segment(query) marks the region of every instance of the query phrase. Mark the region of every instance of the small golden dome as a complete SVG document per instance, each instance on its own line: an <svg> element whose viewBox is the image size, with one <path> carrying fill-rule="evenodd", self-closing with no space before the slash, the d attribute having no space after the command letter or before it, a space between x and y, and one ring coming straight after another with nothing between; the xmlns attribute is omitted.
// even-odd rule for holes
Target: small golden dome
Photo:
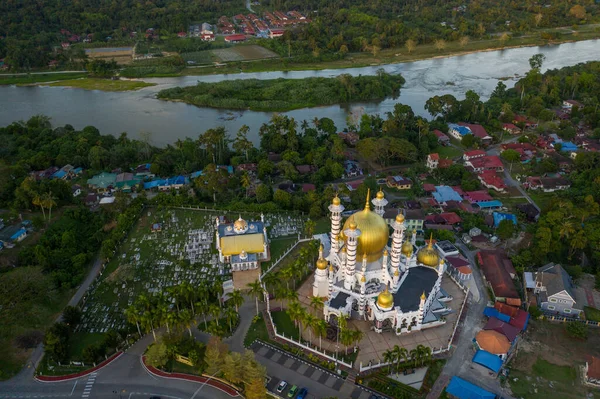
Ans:
<svg viewBox="0 0 600 399"><path fill-rule="evenodd" d="M234 222L234 230L238 231L242 231L247 229L248 225L246 221L240 217L242 216L240 215L239 219Z"/></svg>
<svg viewBox="0 0 600 399"><path fill-rule="evenodd" d="M357 228L357 224L354 220L353 218L348 225L349 229L352 230L356 230Z"/></svg>
<svg viewBox="0 0 600 399"><path fill-rule="evenodd" d="M401 248L401 253L406 256L409 257L412 255L413 251L413 246L409 240L405 240Z"/></svg>
<svg viewBox="0 0 600 399"><path fill-rule="evenodd" d="M412 233L414 234L412 235L416 235L417 232L416 229L413 229Z"/></svg>
<svg viewBox="0 0 600 399"><path fill-rule="evenodd" d="M418 251L417 256L417 262L427 266L433 267L437 267L439 262L439 257L437 251L433 247L433 242L431 237L428 246Z"/></svg>
<svg viewBox="0 0 600 399"><path fill-rule="evenodd" d="M324 246L321 242L319 249L321 252L324 250Z"/></svg>
<svg viewBox="0 0 600 399"><path fill-rule="evenodd" d="M388 248L384 249L383 255L386 256L390 255L389 254L388 250L386 249Z"/></svg>
<svg viewBox="0 0 600 399"><path fill-rule="evenodd" d="M333 264L330 264L329 271L333 273L334 271Z"/></svg>
<svg viewBox="0 0 600 399"><path fill-rule="evenodd" d="M392 295L388 290L387 284L386 287L384 291L379 294L377 298L377 302L378 306L384 309L392 308L394 299Z"/></svg>
<svg viewBox="0 0 600 399"><path fill-rule="evenodd" d="M403 223L405 220L405 218L403 214L402 213L398 213L398 214L395 219L397 223Z"/></svg>
<svg viewBox="0 0 600 399"><path fill-rule="evenodd" d="M426 300L426 296L424 290L420 298L422 301Z"/></svg>
<svg viewBox="0 0 600 399"><path fill-rule="evenodd" d="M394 276L399 276L399 271L396 269L395 273L394 271Z"/></svg>
<svg viewBox="0 0 600 399"><path fill-rule="evenodd" d="M367 255L365 252L363 255L363 258L361 259L366 260L367 259Z"/></svg>
<svg viewBox="0 0 600 399"><path fill-rule="evenodd" d="M316 263L316 267L320 270L326 270L327 268L328 263L326 259L322 258L319 258Z"/></svg>
<svg viewBox="0 0 600 399"><path fill-rule="evenodd" d="M341 204L340 198L337 195L333 198L332 203L333 205L337 206Z"/></svg>
<svg viewBox="0 0 600 399"><path fill-rule="evenodd" d="M381 189L377 192L376 197L378 199L384 199L384 193Z"/></svg>
<svg viewBox="0 0 600 399"><path fill-rule="evenodd" d="M347 248L348 247L344 246L341 251L342 253L346 253L347 252Z"/></svg>
<svg viewBox="0 0 600 399"><path fill-rule="evenodd" d="M362 276L360 281L364 283L365 281L366 283L366 279L364 275Z"/></svg>

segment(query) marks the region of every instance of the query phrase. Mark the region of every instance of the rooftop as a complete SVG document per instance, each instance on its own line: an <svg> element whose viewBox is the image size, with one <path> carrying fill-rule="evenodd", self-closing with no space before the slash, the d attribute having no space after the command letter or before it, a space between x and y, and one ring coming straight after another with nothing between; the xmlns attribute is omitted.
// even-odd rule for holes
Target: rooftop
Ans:
<svg viewBox="0 0 600 399"><path fill-rule="evenodd" d="M424 291L427 297L437 281L438 275L437 271L433 268L422 266L409 268L408 275L399 288L396 293L393 294L394 300L394 307L399 306L403 312L417 311L420 304L420 297Z"/></svg>

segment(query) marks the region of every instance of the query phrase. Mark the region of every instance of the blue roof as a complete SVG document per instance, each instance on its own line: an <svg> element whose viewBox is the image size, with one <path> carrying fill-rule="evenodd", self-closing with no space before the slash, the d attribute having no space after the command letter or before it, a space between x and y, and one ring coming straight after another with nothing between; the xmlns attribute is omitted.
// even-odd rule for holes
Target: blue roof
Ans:
<svg viewBox="0 0 600 399"><path fill-rule="evenodd" d="M436 191L432 193L433 196L438 203L443 203L452 200L458 201L458 202L462 201L462 197L450 186L435 186Z"/></svg>
<svg viewBox="0 0 600 399"><path fill-rule="evenodd" d="M501 202L498 200L494 200L490 201L484 201L473 204L478 206L481 208L498 208L502 206L502 202Z"/></svg>
<svg viewBox="0 0 600 399"><path fill-rule="evenodd" d="M567 142L562 142L561 145L562 143L561 151L575 151L579 148L575 144L569 141Z"/></svg>
<svg viewBox="0 0 600 399"><path fill-rule="evenodd" d="M456 130L461 136L469 135L467 134L472 134L472 132L469 128L465 126L461 126L456 124L448 124L448 128Z"/></svg>
<svg viewBox="0 0 600 399"><path fill-rule="evenodd" d="M495 212L493 213L494 219L494 227L498 227L501 221L506 220L512 220L513 224L517 224L517 217L511 213Z"/></svg>
<svg viewBox="0 0 600 399"><path fill-rule="evenodd" d="M501 369L503 362L499 357L484 350L478 350L474 356L472 360L475 363L477 363L497 373Z"/></svg>
<svg viewBox="0 0 600 399"><path fill-rule="evenodd" d="M167 181L163 179L157 179L149 182L145 182L143 185L144 189L148 190L149 189L155 188L162 185Z"/></svg>
<svg viewBox="0 0 600 399"><path fill-rule="evenodd" d="M499 312L498 310L492 307L486 307L484 310L483 314L489 318L495 317L502 321L506 323L510 322L510 316L504 314Z"/></svg>
<svg viewBox="0 0 600 399"><path fill-rule="evenodd" d="M82 167L77 167L79 168L75 168L73 171L73 173L78 174L82 172L83 171Z"/></svg>
<svg viewBox="0 0 600 399"><path fill-rule="evenodd" d="M59 170L53 174L52 177L55 178L61 179L62 178L68 173L63 170Z"/></svg>
<svg viewBox="0 0 600 399"><path fill-rule="evenodd" d="M198 171L191 173L190 178L193 179L198 177L202 175L203 175L203 171Z"/></svg>
<svg viewBox="0 0 600 399"><path fill-rule="evenodd" d="M454 376L446 388L446 392L460 399L495 399L496 395L459 377Z"/></svg>
<svg viewBox="0 0 600 399"><path fill-rule="evenodd" d="M10 240L14 240L18 239L21 235L26 234L26 230L21 228L10 237Z"/></svg>

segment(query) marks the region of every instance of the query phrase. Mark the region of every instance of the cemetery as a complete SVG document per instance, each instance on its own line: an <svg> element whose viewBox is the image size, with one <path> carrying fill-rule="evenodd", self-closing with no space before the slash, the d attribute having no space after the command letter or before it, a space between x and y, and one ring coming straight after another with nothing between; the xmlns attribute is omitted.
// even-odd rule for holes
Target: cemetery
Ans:
<svg viewBox="0 0 600 399"><path fill-rule="evenodd" d="M118 330L126 327L126 319L123 311L132 304L140 294L153 295L164 292L170 287L187 281L193 285L207 284L212 285L216 281L225 282L231 278L230 265L220 262L214 241L217 218L233 221L239 217L250 218L260 218L259 214L238 213L214 210L162 208L149 208L144 210L140 219L117 250L113 258L105 267L84 298L81 305L83 316L77 331L89 333L102 333L112 330ZM265 224L270 242L286 241L296 237L303 231L306 218L296 214L264 214ZM273 245L271 257L277 260L287 247L280 245Z"/></svg>

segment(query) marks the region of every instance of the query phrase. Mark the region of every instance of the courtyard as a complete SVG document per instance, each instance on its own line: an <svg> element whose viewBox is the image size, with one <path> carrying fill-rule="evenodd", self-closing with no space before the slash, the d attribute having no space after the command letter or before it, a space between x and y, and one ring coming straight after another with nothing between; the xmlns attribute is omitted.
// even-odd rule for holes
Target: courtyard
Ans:
<svg viewBox="0 0 600 399"><path fill-rule="evenodd" d="M383 356L384 352L393 348L397 345L410 351L420 345L436 350L448 347L458 316L461 307L467 296L460 287L445 274L442 283L442 289L452 296L453 300L446 304L454 311L445 316L446 323L441 326L398 336L392 332L378 333L372 330L372 322L348 319L348 327L358 329L365 334L359 345L359 351L355 364L366 366L370 363L377 364L384 361ZM310 303L312 296L312 278L308 278L298 290L298 299L305 308L310 311ZM344 346L335 342L323 339L321 344L324 350L335 352L339 350L345 350ZM307 341L312 337L307 329L303 333L303 339ZM314 346L319 347L319 339L315 338L313 333L312 341ZM317 311L319 319L323 317L322 311Z"/></svg>

